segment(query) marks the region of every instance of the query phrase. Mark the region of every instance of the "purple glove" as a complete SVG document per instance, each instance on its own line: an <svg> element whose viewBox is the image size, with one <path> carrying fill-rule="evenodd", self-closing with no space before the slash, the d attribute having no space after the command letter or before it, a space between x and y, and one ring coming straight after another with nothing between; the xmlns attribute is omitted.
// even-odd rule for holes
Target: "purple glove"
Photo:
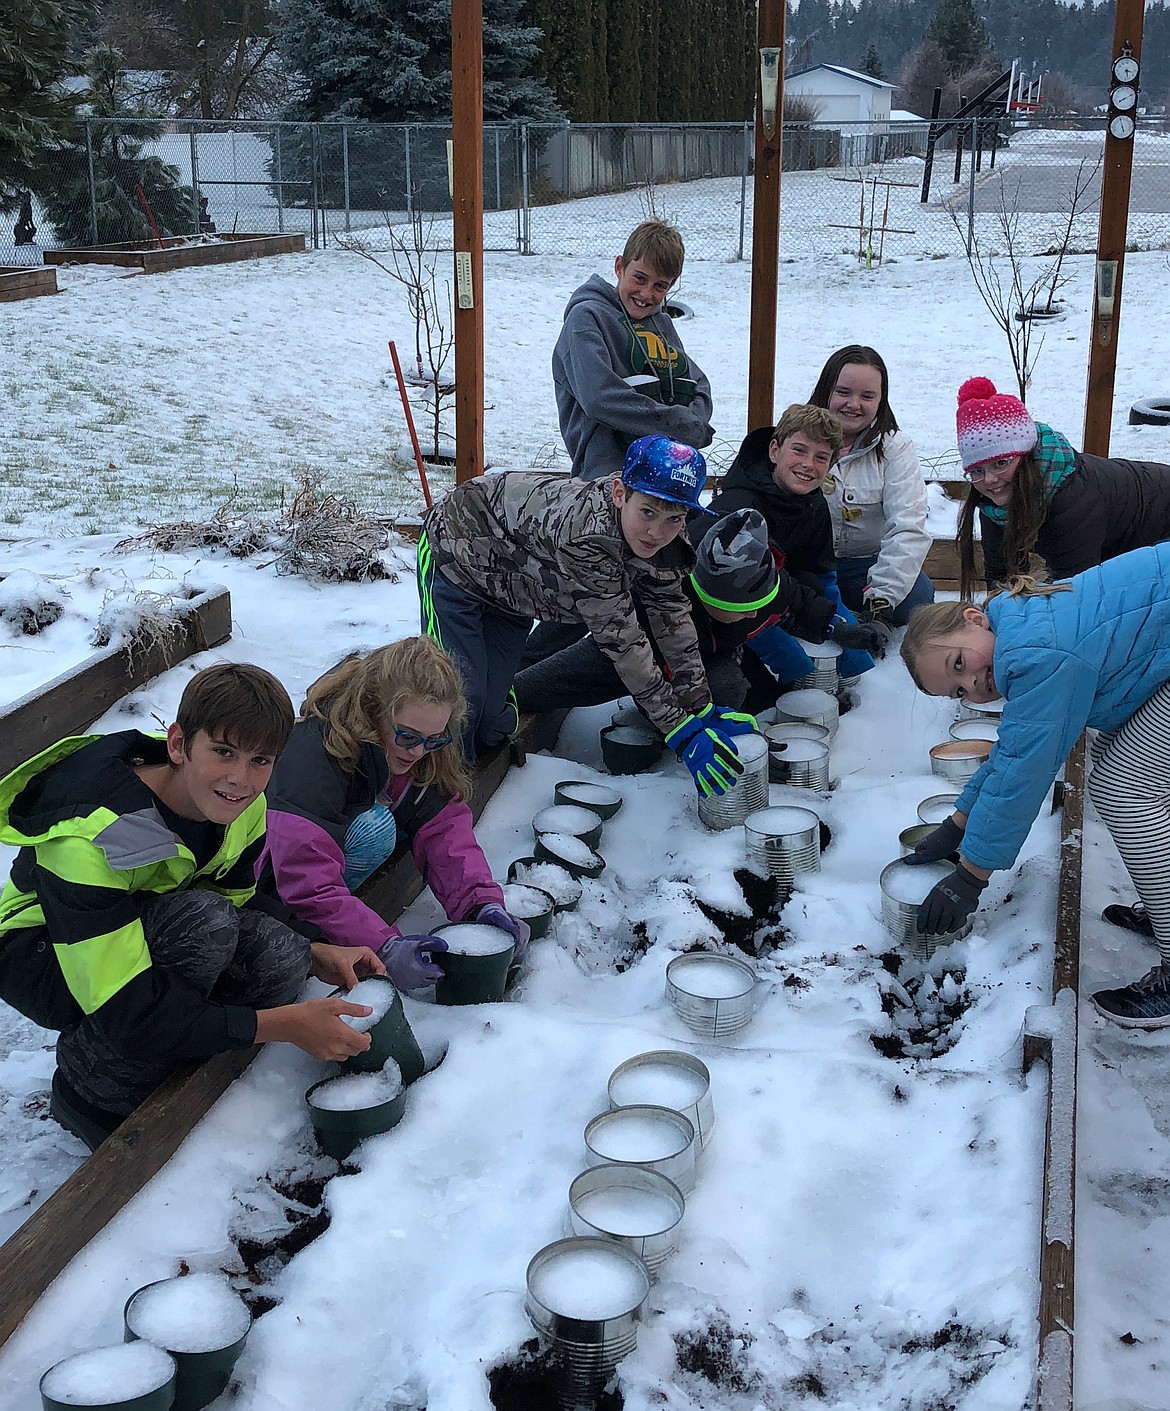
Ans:
<svg viewBox="0 0 1170 1411"><path fill-rule="evenodd" d="M530 929L525 921L512 917L500 904L492 903L481 907L476 916L476 921L481 924L492 925L508 932L513 938L515 946L513 959L518 960L526 948L530 938Z"/></svg>
<svg viewBox="0 0 1170 1411"><path fill-rule="evenodd" d="M444 976L442 968L431 959L431 954L447 952L447 942L440 937L418 934L389 937L378 954L386 966L388 976L399 990L412 990L433 984Z"/></svg>

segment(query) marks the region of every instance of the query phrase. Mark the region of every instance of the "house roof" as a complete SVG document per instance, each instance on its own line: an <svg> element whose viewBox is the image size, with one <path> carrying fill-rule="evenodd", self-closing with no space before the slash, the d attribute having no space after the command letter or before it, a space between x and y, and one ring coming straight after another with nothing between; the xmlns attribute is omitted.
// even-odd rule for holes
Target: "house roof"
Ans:
<svg viewBox="0 0 1170 1411"><path fill-rule="evenodd" d="M893 90L898 86L845 67L831 64L819 64L785 75L785 81L808 74L820 71L828 71L846 76L866 85Z"/></svg>

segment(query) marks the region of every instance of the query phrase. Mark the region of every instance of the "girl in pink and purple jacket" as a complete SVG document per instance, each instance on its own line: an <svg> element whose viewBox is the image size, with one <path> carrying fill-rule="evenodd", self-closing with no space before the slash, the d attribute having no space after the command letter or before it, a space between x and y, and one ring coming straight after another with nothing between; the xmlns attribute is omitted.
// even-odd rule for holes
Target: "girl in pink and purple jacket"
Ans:
<svg viewBox="0 0 1170 1411"><path fill-rule="evenodd" d="M403 935L354 894L382 863L409 847L417 867L451 921L476 920L500 926L514 935L518 956L528 941L528 927L505 911L502 893L474 836L472 815L465 801L469 783L457 744L465 707L458 670L444 651L429 637L412 637L344 660L311 685L289 743L276 762L268 789L267 845L259 866L262 883L277 892L298 919L314 923L328 942L369 947L381 955L391 978L401 990L434 983L442 973L431 957L447 947L435 936Z"/></svg>

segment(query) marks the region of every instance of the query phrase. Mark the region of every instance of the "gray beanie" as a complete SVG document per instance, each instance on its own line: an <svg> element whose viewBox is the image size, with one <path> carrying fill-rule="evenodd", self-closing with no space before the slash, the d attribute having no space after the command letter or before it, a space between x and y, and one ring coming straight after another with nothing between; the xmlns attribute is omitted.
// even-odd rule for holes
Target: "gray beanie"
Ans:
<svg viewBox="0 0 1170 1411"><path fill-rule="evenodd" d="M690 581L701 602L727 611L748 612L764 607L775 598L779 587L776 565L769 545L767 525L763 515L755 509L740 509L721 518L707 531L696 550L696 562Z"/></svg>

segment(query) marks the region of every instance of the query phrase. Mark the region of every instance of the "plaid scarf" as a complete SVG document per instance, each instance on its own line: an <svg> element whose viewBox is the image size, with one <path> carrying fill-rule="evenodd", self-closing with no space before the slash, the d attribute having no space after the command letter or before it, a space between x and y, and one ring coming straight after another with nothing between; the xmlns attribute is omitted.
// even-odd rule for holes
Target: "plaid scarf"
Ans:
<svg viewBox="0 0 1170 1411"><path fill-rule="evenodd" d="M1045 507L1049 504L1068 478L1076 469L1074 448L1062 435L1043 423L1036 422L1037 442L1031 454L1041 476L1041 493ZM997 506L984 499L979 506L980 513L988 519L1002 525L1007 522L1008 506Z"/></svg>

